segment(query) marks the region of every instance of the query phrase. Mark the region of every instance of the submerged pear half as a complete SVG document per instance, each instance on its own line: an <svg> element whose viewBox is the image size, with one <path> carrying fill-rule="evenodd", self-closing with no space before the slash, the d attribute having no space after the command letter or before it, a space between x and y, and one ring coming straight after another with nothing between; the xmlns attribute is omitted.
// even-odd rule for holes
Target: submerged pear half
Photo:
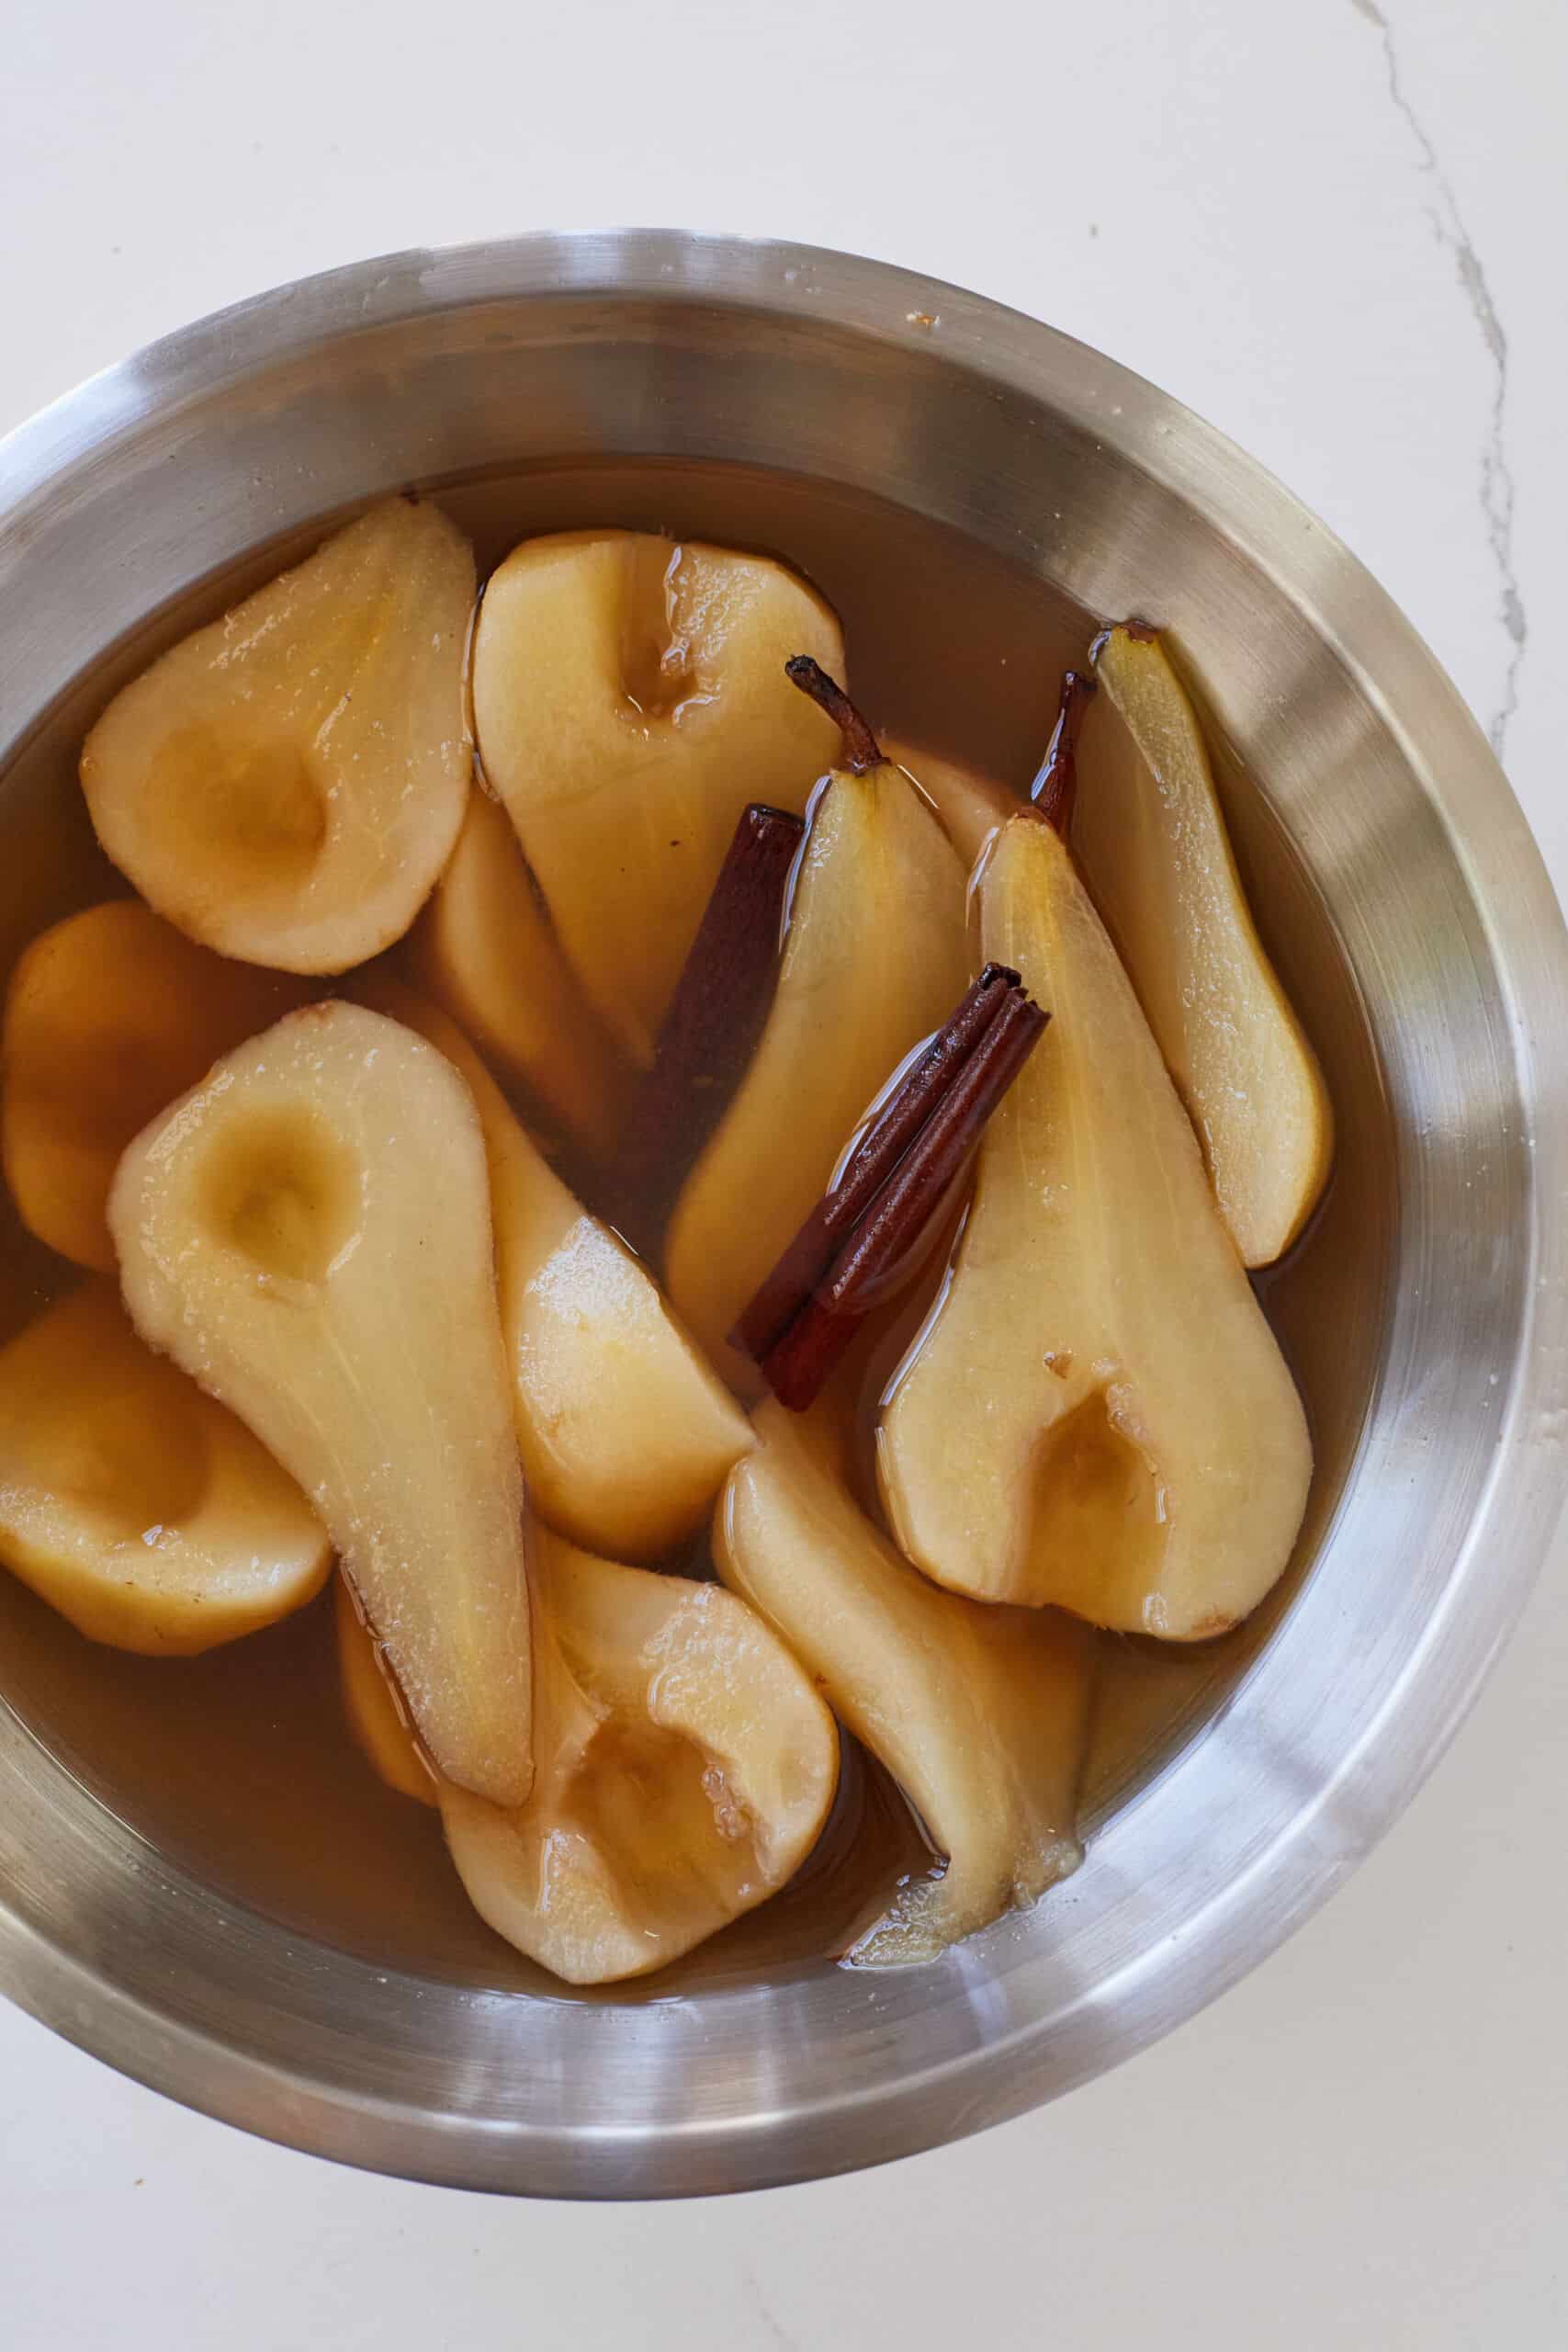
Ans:
<svg viewBox="0 0 1568 2352"><path fill-rule="evenodd" d="M859 774L836 769L817 801L796 882L777 989L760 1044L738 1093L682 1190L664 1241L667 1282L677 1310L735 1385L756 1388L755 1374L726 1342L738 1317L829 1183L835 1165L870 1104L912 1049L948 1019L970 978L964 868L933 814L900 769L885 761Z"/></svg>
<svg viewBox="0 0 1568 2352"><path fill-rule="evenodd" d="M887 757L902 768L933 806L965 869L972 869L997 831L1022 806L1019 794L979 771L890 736L883 744Z"/></svg>
<svg viewBox="0 0 1568 2352"><path fill-rule="evenodd" d="M46 1243L82 1266L110 1273L117 1263L104 1207L120 1154L149 1120L200 1079L217 1057L306 1000L304 982L227 959L197 945L138 901L122 899L95 906L62 920L32 942L19 960L7 991L0 1060L0 1138L6 1175L23 1221Z"/></svg>
<svg viewBox="0 0 1568 2352"><path fill-rule="evenodd" d="M838 1740L832 1715L777 1636L742 1602L718 1587L608 1563L538 1527L530 1533L537 1638L536 1785L525 1807L507 1812L456 1789L442 1790L442 1813L451 1855L475 1908L507 1941L570 1983L598 1983L640 1974L675 1959L783 1886L812 1849L838 1784Z"/></svg>
<svg viewBox="0 0 1568 2352"><path fill-rule="evenodd" d="M112 1283L90 1279L0 1350L0 1559L90 1638L149 1656L188 1656L271 1624L313 1599L332 1563L327 1534L299 1487L244 1426L136 1336Z"/></svg>
<svg viewBox="0 0 1568 2352"><path fill-rule="evenodd" d="M540 1153L462 1035L437 1009L389 978L368 975L355 989L361 1000L425 1036L457 1070L471 1091L484 1134L491 1183L502 1329L526 1487L532 1507L557 1529L592 1550L640 1562L670 1550L699 1523L734 1460L751 1442L748 1421L671 1314L653 1277L609 1228L585 1210Z"/></svg>
<svg viewBox="0 0 1568 2352"><path fill-rule="evenodd" d="M722 1577L775 1628L848 1725L902 1788L946 1869L903 1888L894 1907L861 1939L852 1957L875 1965L925 1961L1012 1907L1030 1903L1079 1862L1076 1812L1092 1695L1093 1635L1058 1612L988 1607L938 1589L904 1562L851 1498L840 1441L827 1429L827 1399L801 1419L770 1400L754 1417L758 1445L732 1472L716 1518L715 1553Z"/></svg>
<svg viewBox="0 0 1568 2352"><path fill-rule="evenodd" d="M437 1785L432 1770L425 1765L400 1696L381 1658L379 1647L360 1613L352 1586L341 1571L334 1579L334 1619L341 1696L349 1730L376 1775L391 1790L434 1809L438 1804Z"/></svg>
<svg viewBox="0 0 1568 2352"><path fill-rule="evenodd" d="M325 1524L409 1704L423 1745L446 1777L502 1803L519 1803L530 1787L528 1610L522 1541L522 1488L496 1302L488 1177L481 1128L468 1088L441 1055L409 1029L361 1007L337 1001L296 1012L241 1047L136 1140L123 1160L108 1204L126 1301L140 1331L248 1424L306 1489Z"/></svg>
<svg viewBox="0 0 1568 2352"><path fill-rule="evenodd" d="M523 1090L547 1120L602 1159L611 1151L622 1092L631 1084L629 1072L568 965L505 808L475 787L453 855L409 940L410 968L418 984L458 1023L503 1078Z"/></svg>
<svg viewBox="0 0 1568 2352"><path fill-rule="evenodd" d="M1303 1513L1312 1468L1305 1419L1289 1373L1216 1209L1193 1134L1118 957L1061 841L1036 814L1021 813L1000 831L980 883L985 953L1017 969L1052 1023L983 1136L973 1203L946 1289L895 1385L878 1431L879 1475L890 1522L908 1556L937 1581L990 1601L1055 1602L1101 1625L1188 1640L1223 1632L1245 1616L1285 1568Z"/></svg>
<svg viewBox="0 0 1568 2352"><path fill-rule="evenodd" d="M1277 1259L1299 1234L1322 1190L1333 1153L1333 1115L1318 1064L1258 938L1233 855L1199 719L1156 635L1120 627L1108 632L1096 657L1101 692L1084 718L1072 844L1200 1138L1221 1211L1245 1263L1255 1268Z"/></svg>
<svg viewBox="0 0 1568 2352"><path fill-rule="evenodd" d="M814 591L776 561L705 545L615 531L563 534L524 541L488 582L474 639L473 710L483 770L508 809L566 951L602 1020L637 1064L650 1062L655 1038L743 808L756 800L799 813L835 749L835 729L786 682L784 662L802 651L841 672L842 643L835 618Z"/></svg>
<svg viewBox="0 0 1568 2352"><path fill-rule="evenodd" d="M80 775L101 845L150 904L194 939L228 956L300 973L336 973L378 953L406 932L448 859L463 816L472 763L464 697L464 655L476 584L469 544L434 507L398 498L379 505L220 620L183 640L114 698L84 745Z"/></svg>

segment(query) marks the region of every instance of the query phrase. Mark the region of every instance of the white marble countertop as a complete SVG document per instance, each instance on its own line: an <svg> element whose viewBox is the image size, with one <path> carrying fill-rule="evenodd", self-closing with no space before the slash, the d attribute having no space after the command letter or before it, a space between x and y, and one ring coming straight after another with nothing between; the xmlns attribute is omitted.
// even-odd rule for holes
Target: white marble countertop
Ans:
<svg viewBox="0 0 1568 2352"><path fill-rule="evenodd" d="M1539 0L1126 0L1098 12L1045 0L689 0L685 9L472 0L457 19L406 0L282 0L247 11L180 1L10 0L0 89L5 305L0 427L151 336L265 284L373 252L543 225L643 221L774 232L869 252L964 281L1068 328L1182 396L1273 468L1348 538L1414 617L1490 729L1562 888L1568 882L1564 392L1568 15ZM12 2352L73 2347L529 2345L751 2352L865 2343L1247 2347L1560 2347L1568 2338L1568 2056L1561 1984L1568 1929L1568 1549L1561 1544L1526 1623L1467 1729L1403 1824L1328 1910L1246 1984L1150 2054L1051 2110L877 2174L721 2204L604 2210L513 2205L360 2177L247 2140L129 2085L0 2004L0 2335Z"/></svg>

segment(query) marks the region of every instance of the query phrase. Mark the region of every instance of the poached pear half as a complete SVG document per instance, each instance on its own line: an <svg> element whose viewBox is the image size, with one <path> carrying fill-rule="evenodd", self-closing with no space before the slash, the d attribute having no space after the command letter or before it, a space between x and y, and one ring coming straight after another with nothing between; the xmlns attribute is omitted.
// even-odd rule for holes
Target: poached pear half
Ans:
<svg viewBox="0 0 1568 2352"><path fill-rule="evenodd" d="M989 1124L980 1146L973 1202L944 1292L893 1385L878 1430L879 1482L891 1523L907 1555L937 1581L986 1600L1059 1604L1100 1625L1186 1641L1227 1631L1254 1607L1286 1566L1304 1510L1313 1464L1305 1418L1289 1372L1216 1208L1195 1137L1126 975L1062 841L1034 811L1022 811L999 831L979 884L985 953L1014 967L1052 1019L1046 1034Z"/></svg>
<svg viewBox="0 0 1568 2352"><path fill-rule="evenodd" d="M529 1537L537 1629L536 1784L528 1804L509 1812L449 1786L440 1795L451 1858L477 1910L500 1935L570 1983L598 1983L644 1973L678 1957L785 1884L813 1846L835 1795L839 1759L836 1724L813 1683L769 1626L729 1591L596 1558L538 1526Z"/></svg>
<svg viewBox="0 0 1568 2352"><path fill-rule="evenodd" d="M751 1443L749 1422L672 1315L653 1276L608 1227L586 1210L542 1155L468 1041L444 1013L397 981L378 974L356 983L356 997L428 1039L461 1076L479 1112L488 1159L502 1330L526 1487L533 1510L558 1531L592 1551L626 1561L652 1560L677 1544L701 1521L734 1459Z"/></svg>
<svg viewBox="0 0 1568 2352"><path fill-rule="evenodd" d="M946 1020L970 978L964 868L931 809L901 770L878 755L873 765L831 770L816 799L795 885L777 989L762 1035L744 1080L679 1195L665 1240L665 1267L671 1299L715 1363L742 1390L759 1386L753 1369L726 1342L739 1316L828 1187L836 1163L871 1104L909 1053Z"/></svg>
<svg viewBox="0 0 1568 2352"><path fill-rule="evenodd" d="M51 927L22 953L7 991L0 1057L0 1143L6 1180L25 1224L45 1242L80 1265L107 1273L117 1265L104 1209L119 1156L146 1123L200 1079L218 1057L308 1000L305 982L203 949L135 899L90 906Z"/></svg>
<svg viewBox="0 0 1568 2352"><path fill-rule="evenodd" d="M85 742L80 778L102 847L152 907L196 940L230 956L299 973L337 973L381 951L407 931L449 856L464 813L472 763L464 695L464 656L475 591L474 558L464 536L434 507L398 498L378 506L224 616L175 646L115 697Z"/></svg>
<svg viewBox="0 0 1568 2352"><path fill-rule="evenodd" d="M476 733L485 774L509 811L561 942L602 1021L639 1066L651 1061L655 1038L743 808L757 800L799 813L834 747L831 725L788 686L783 663L802 649L841 669L842 644L835 617L809 587L779 562L712 546L620 531L553 535L524 541L488 581L475 635L472 685Z"/></svg>
<svg viewBox="0 0 1568 2352"><path fill-rule="evenodd" d="M299 1487L248 1429L135 1334L112 1283L90 1278L0 1350L0 1559L91 1639L152 1657L189 1656L271 1624L314 1599L332 1566L328 1535Z"/></svg>
<svg viewBox="0 0 1568 2352"><path fill-rule="evenodd" d="M603 1159L614 1145L619 1097L630 1083L630 1074L568 964L505 809L476 786L453 854L408 942L409 967L419 987L458 1023L508 1083L522 1090L547 1126L558 1129Z"/></svg>
<svg viewBox="0 0 1568 2352"><path fill-rule="evenodd" d="M333 1002L297 1012L233 1052L138 1138L123 1159L108 1204L125 1298L139 1331L253 1429L304 1488L328 1531L407 1701L425 1748L446 1778L502 1803L520 1803L531 1784L529 1620L522 1532L522 1485L497 1305L487 1161L471 1093L445 1057L410 1029L355 1004Z"/></svg>
<svg viewBox="0 0 1568 2352"><path fill-rule="evenodd" d="M1272 1263L1299 1234L1321 1193L1333 1153L1333 1112L1315 1057L1259 939L1235 865L1198 717L1157 636L1139 627L1107 631L1096 656L1100 693L1084 720L1072 843L1100 911L1114 939L1174 1081L1197 1130L1223 1216L1247 1265Z"/></svg>
<svg viewBox="0 0 1568 2352"><path fill-rule="evenodd" d="M867 1964L892 1965L928 1959L1013 1907L1027 1905L1077 1865L1077 1804L1093 1687L1093 1634L1058 1611L989 1608L941 1589L907 1564L857 1505L849 1487L848 1442L831 1389L802 1418L770 1400L755 1414L757 1446L733 1470L715 1520L715 1556L724 1579L773 1625L829 1699L840 1717L903 1789L944 1868L903 1887L892 1909L862 1937L851 1957Z"/></svg>

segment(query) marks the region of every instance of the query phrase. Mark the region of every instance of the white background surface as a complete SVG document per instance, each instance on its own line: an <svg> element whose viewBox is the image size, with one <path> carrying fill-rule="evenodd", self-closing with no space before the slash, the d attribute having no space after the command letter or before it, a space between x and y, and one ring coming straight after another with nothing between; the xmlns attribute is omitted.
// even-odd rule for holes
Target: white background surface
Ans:
<svg viewBox="0 0 1568 2352"><path fill-rule="evenodd" d="M1568 883L1565 493L1568 15L1556 1L1356 0L1130 0L1101 8L1024 0L685 0L683 4L280 0L248 9L159 0L0 0L0 427L153 335L266 284L377 251L536 227L649 222L795 235L909 263L1006 299L1106 349L1190 401L1270 465L1349 540L1414 616L1498 741L1562 887ZM565 2346L744 2352L853 2345L1274 2347L1559 2347L1568 2341L1568 2051L1561 1994L1568 1924L1568 1554L1561 1545L1528 1620L1467 1730L1402 1826L1330 1909L1247 1984L1152 2053L1048 2112L875 2175L725 2203L637 2210L516 2206L357 2177L242 2138L128 2085L0 2005L0 2339L11 2352L50 2347Z"/></svg>

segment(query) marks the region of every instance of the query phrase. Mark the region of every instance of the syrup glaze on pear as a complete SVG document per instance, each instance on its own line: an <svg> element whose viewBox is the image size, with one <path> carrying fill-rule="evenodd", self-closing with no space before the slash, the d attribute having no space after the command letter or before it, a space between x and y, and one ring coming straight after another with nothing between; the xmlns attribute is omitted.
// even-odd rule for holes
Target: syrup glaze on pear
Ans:
<svg viewBox="0 0 1568 2352"><path fill-rule="evenodd" d="M830 770L813 799L772 1010L746 1076L680 1194L664 1241L665 1275L673 1304L714 1363L742 1393L758 1394L756 1368L728 1342L737 1319L827 1189L835 1164L871 1104L909 1053L945 1021L970 978L963 867L931 808L902 772L885 760L863 721L826 679L826 700L849 714L845 765ZM790 666L796 682L822 677L806 658Z"/></svg>
<svg viewBox="0 0 1568 2352"><path fill-rule="evenodd" d="M526 1489L535 1512L574 1542L608 1556L638 1562L657 1558L688 1537L705 1516L732 1462L751 1443L749 1424L671 1313L652 1275L611 1229L583 1208L530 1137L460 1030L412 990L378 973L356 983L356 999L423 1035L464 1080L480 1120L488 1160L502 1333Z"/></svg>
<svg viewBox="0 0 1568 2352"><path fill-rule="evenodd" d="M505 1804L522 1801L531 1782L528 1610L521 1536L522 1489L496 1301L487 1167L480 1123L468 1091L443 1057L408 1028L356 1005L337 1002L304 1009L235 1051L139 1138L122 1159L108 1206L126 1302L141 1333L246 1421L306 1489L325 1524L406 1697L426 1748L446 1777Z"/></svg>
<svg viewBox="0 0 1568 2352"><path fill-rule="evenodd" d="M441 1792L448 1848L472 1902L495 1930L570 1984L601 1983L645 1973L677 1957L781 1888L808 1854L831 1804L839 1769L835 1722L806 1672L759 1615L716 1587L599 1560L539 1527L531 1541L537 1647L537 1780L528 1802L510 1813L457 1788Z"/></svg>
<svg viewBox="0 0 1568 2352"><path fill-rule="evenodd" d="M635 1062L644 1067L743 807L756 800L799 813L833 746L832 729L783 679L783 659L802 645L841 668L842 646L836 620L819 597L782 564L720 548L637 534L567 532L525 542L489 580L476 630L472 678L476 735L486 775L509 811L563 946L601 1019Z"/></svg>
<svg viewBox="0 0 1568 2352"><path fill-rule="evenodd" d="M1085 787L1078 795L1072 831L1074 850L1200 1138L1221 1212L1245 1263L1255 1268L1276 1261L1298 1236L1323 1190L1333 1151L1333 1114L1317 1060L1263 948L1241 884L1198 718L1156 631L1136 623L1106 631L1096 650L1102 690L1084 734Z"/></svg>
<svg viewBox="0 0 1568 2352"><path fill-rule="evenodd" d="M398 498L375 508L219 621L179 643L115 698L83 746L80 778L101 845L152 908L200 943L233 957L299 973L337 973L381 951L407 931L453 849L466 803L471 756L462 695L463 653L476 583L471 548L434 505Z"/></svg>
<svg viewBox="0 0 1568 2352"><path fill-rule="evenodd" d="M908 1556L937 1580L985 1600L1060 1604L1102 1626L1189 1641L1228 1630L1250 1611L1285 1568L1304 1510L1312 1465L1305 1419L1292 1382L1217 1212L1194 1137L1133 991L1062 841L1029 808L1000 830L980 882L983 941L1054 1012L1050 1028L985 1133L969 1216L940 1306L894 1384L877 1435L882 1491L892 1527Z"/></svg>

